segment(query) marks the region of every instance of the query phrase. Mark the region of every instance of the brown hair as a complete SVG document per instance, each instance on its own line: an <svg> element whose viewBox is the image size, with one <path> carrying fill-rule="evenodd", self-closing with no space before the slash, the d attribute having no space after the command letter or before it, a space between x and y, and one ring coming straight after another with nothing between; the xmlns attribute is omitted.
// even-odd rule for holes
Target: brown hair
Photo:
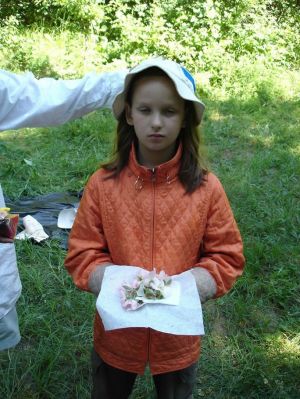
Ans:
<svg viewBox="0 0 300 399"><path fill-rule="evenodd" d="M200 130L197 126L195 109L192 102L185 100L185 123L178 137L178 143L182 142L182 156L179 171L179 179L185 188L186 193L192 193L195 189L201 185L208 171L204 160ZM127 123L125 109L124 109L118 120L116 141L114 154L112 160L102 166L104 169L112 172L107 178L114 178L118 176L123 169L128 163L130 151L133 143L137 149L138 141L133 127ZM164 76L169 78L167 74L157 67L152 67L133 76L127 91L126 98L126 102L131 106L134 86L135 82L141 78L147 76L155 77L158 76Z"/></svg>

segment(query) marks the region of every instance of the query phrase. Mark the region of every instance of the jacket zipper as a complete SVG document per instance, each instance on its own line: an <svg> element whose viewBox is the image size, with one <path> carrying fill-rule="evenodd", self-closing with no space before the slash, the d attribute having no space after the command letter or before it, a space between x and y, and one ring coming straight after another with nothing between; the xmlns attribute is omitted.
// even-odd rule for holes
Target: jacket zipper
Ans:
<svg viewBox="0 0 300 399"><path fill-rule="evenodd" d="M151 249L151 265L153 271L154 265L154 237L155 219L155 192L156 174L156 170L154 167L152 170L152 179L151 177L152 183L152 194L153 198L152 207L152 230Z"/></svg>
<svg viewBox="0 0 300 399"><path fill-rule="evenodd" d="M156 170L154 167L152 170L152 179L151 177L152 183L152 194L153 198L152 205L152 229L151 248L151 265L153 271L154 265L154 243L155 239L154 235L155 223L155 192L156 174ZM148 356L147 356L149 365L150 367L150 347L151 337L150 328L148 328Z"/></svg>

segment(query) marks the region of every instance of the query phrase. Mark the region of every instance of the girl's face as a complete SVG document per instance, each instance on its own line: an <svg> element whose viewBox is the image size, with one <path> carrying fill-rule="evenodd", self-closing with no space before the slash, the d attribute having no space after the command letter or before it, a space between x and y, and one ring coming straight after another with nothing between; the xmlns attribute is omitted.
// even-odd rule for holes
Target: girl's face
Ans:
<svg viewBox="0 0 300 399"><path fill-rule="evenodd" d="M160 76L141 77L134 83L131 106L126 103L126 118L129 125L133 126L139 143L138 154L140 163L148 167L154 167L169 160L174 156L176 149L176 141L181 130L184 124L185 110L185 102L178 94L173 83L168 77Z"/></svg>

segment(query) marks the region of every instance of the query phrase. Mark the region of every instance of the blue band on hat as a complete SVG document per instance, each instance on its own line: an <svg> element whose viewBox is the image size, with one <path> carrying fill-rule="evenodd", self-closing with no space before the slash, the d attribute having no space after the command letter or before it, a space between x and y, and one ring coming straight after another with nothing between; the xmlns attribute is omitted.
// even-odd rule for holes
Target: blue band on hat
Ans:
<svg viewBox="0 0 300 399"><path fill-rule="evenodd" d="M196 87L194 79L190 73L183 67L181 65L181 68L184 74L191 82L193 86L194 92L196 91Z"/></svg>

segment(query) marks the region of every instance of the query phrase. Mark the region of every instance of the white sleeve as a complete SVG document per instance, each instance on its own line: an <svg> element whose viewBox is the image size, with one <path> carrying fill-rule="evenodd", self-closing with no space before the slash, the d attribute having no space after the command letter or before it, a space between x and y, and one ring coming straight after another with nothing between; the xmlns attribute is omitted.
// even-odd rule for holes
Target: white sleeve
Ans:
<svg viewBox="0 0 300 399"><path fill-rule="evenodd" d="M111 107L113 101L116 95L123 89L124 79L127 71L108 72L100 73L88 73L82 79L66 80L58 80L51 78L36 79L32 73L28 72L24 74L16 74L0 70L0 130L16 129L23 127L37 127L59 125L93 111L98 108L107 107Z"/></svg>

